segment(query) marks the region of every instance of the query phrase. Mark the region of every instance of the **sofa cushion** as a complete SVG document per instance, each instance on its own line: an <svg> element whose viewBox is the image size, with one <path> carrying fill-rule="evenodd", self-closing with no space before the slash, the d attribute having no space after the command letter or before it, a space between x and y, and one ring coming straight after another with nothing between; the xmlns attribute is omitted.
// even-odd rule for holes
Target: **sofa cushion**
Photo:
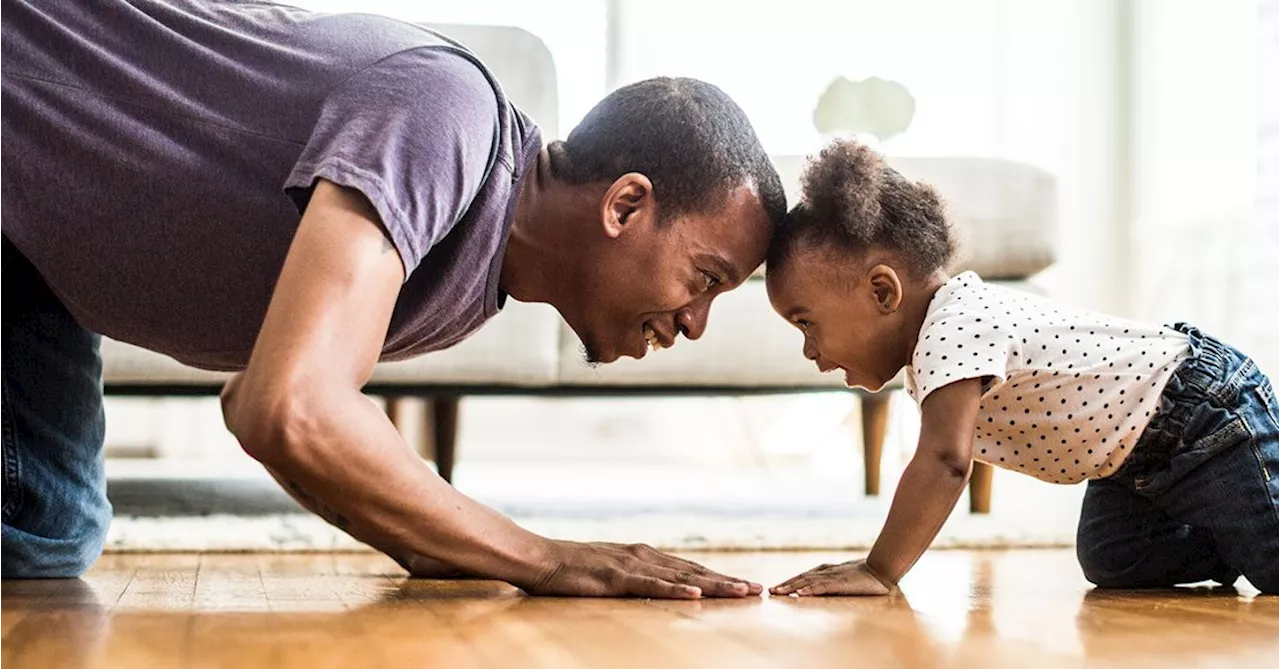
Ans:
<svg viewBox="0 0 1280 669"><path fill-rule="evenodd" d="M472 337L449 349L408 360L379 364L375 369L371 382L382 385L422 384L439 385L480 385L534 387L555 385L558 374L558 346L562 321L558 313L548 305L519 303L509 300L505 308Z"/></svg>
<svg viewBox="0 0 1280 669"><path fill-rule="evenodd" d="M187 366L168 356L108 338L103 337L101 346L104 385L110 390L128 386L166 386L197 387L220 386L229 375L225 373L207 371Z"/></svg>

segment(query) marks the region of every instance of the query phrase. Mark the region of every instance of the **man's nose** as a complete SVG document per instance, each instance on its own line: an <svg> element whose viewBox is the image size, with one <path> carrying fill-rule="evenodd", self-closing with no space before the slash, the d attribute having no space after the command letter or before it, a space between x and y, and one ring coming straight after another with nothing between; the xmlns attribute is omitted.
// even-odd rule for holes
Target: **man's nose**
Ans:
<svg viewBox="0 0 1280 669"><path fill-rule="evenodd" d="M710 300L703 302L697 302L677 312L675 322L678 330L683 333L685 337L691 340L698 340L705 331L709 313Z"/></svg>

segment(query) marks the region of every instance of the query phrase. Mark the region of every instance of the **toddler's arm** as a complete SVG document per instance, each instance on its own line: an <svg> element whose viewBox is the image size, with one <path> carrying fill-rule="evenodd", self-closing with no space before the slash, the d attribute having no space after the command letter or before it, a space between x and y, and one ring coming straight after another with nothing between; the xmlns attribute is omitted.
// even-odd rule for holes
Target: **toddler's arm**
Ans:
<svg viewBox="0 0 1280 669"><path fill-rule="evenodd" d="M926 550L947 518L964 489L970 473L973 436L981 397L981 378L958 381L938 389L927 396L922 406L922 428L918 448L900 480L884 527L867 558L839 565L825 565L795 577L772 589L772 594L827 595L887 594Z"/></svg>
<svg viewBox="0 0 1280 669"><path fill-rule="evenodd" d="M957 502L968 480L972 464L972 442L981 396L981 379L966 379L940 388L927 396L922 406L922 427L917 451L905 470L897 488L885 525L866 561L871 569L892 583L897 583L930 545Z"/></svg>

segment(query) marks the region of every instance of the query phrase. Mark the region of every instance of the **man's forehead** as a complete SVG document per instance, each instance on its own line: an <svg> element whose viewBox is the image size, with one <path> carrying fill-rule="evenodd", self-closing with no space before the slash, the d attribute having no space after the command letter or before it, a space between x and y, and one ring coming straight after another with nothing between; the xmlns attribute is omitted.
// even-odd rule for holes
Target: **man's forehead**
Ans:
<svg viewBox="0 0 1280 669"><path fill-rule="evenodd" d="M743 279L762 262L773 232L773 226L760 198L753 189L744 186L731 191L724 199L720 206L703 215L697 225L701 233L697 245L702 252L711 256L715 256L732 267L737 280Z"/></svg>
<svg viewBox="0 0 1280 669"><path fill-rule="evenodd" d="M749 213L758 217L767 223L769 223L764 200L753 182L745 182L727 191L722 202L722 207L726 210L737 210L741 214L745 215Z"/></svg>

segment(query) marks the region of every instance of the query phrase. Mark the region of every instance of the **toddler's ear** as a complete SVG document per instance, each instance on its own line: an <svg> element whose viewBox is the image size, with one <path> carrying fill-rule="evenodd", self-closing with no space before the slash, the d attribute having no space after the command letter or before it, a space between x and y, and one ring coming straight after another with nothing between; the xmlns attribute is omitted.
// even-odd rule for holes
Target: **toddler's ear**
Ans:
<svg viewBox="0 0 1280 669"><path fill-rule="evenodd" d="M868 273L868 282L878 309L883 314L891 314L896 312L903 298L903 287L897 272L889 265L880 264L871 268Z"/></svg>

